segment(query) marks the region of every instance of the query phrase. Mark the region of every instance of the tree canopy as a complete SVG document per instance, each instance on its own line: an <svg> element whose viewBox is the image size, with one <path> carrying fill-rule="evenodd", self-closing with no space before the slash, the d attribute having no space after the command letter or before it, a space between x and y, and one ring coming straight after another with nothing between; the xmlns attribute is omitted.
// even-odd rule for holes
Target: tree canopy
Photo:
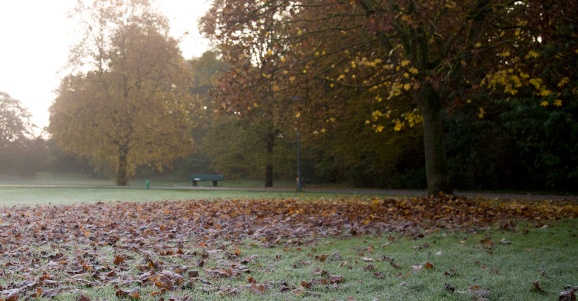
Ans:
<svg viewBox="0 0 578 301"><path fill-rule="evenodd" d="M22 105L20 101L11 97L8 93L0 91L0 147L5 148L8 144L24 138L28 135L32 134L32 130L34 126L30 121L31 113L24 107Z"/></svg>
<svg viewBox="0 0 578 301"><path fill-rule="evenodd" d="M407 111L392 109L374 111L368 121L378 132L390 128L398 130L421 123L424 129L424 144L429 193L452 192L448 174L441 114L444 108L450 108L474 101L482 88L487 92L513 94L528 90L540 97L561 97L543 101L558 106L564 103L564 97L575 97L576 89L564 86L576 79L561 66L549 79L541 74L563 59L576 60L575 26L576 10L555 1L464 0L460 1L409 0L391 1L359 0L325 0L281 1L217 0L202 20L203 31L223 50L223 58L227 63L238 67L230 71L221 82L216 97L224 109L248 110L262 99L256 93L263 90L272 93L280 101L292 95L300 95L311 105L312 113L328 113L316 109L320 103L331 108L349 97L347 90L358 91L357 101L363 96L378 102L386 100L406 102L415 106L404 107ZM479 118L484 116L484 106L479 102Z"/></svg>
<svg viewBox="0 0 578 301"><path fill-rule="evenodd" d="M44 141L40 138L34 138L34 131L35 125L30 122L31 113L24 107L20 101L11 97L8 93L0 91L0 174L12 174L29 175L34 173L35 171L43 169L46 165L45 154L42 147Z"/></svg>
<svg viewBox="0 0 578 301"><path fill-rule="evenodd" d="M59 146L70 152L89 157L98 166L112 166L117 172L117 184L125 186L139 164L152 164L162 171L163 166L169 166L175 158L186 155L192 150L193 142L190 135L192 124L191 115L198 109L189 93L190 71L178 48L177 41L169 36L167 19L153 10L147 1L128 1L95 0L89 8L79 1L74 16L81 16L79 25L84 31L83 39L71 49L70 62L73 71L62 81L57 97L50 109L50 122L49 131Z"/></svg>

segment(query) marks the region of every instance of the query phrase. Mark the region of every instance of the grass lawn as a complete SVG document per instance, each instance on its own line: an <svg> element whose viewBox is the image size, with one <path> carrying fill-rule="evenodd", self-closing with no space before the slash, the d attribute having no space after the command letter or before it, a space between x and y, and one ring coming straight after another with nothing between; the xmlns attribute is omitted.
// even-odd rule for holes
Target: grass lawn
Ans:
<svg viewBox="0 0 578 301"><path fill-rule="evenodd" d="M338 199L349 198L354 194L309 192L281 191L204 190L152 189L147 190L142 188L115 188L97 187L93 188L43 187L0 187L0 206L25 205L31 206L39 204L49 204L56 205L122 201L137 202L162 201L166 200L177 201L208 199L275 199L298 198L304 200L314 200L321 197Z"/></svg>
<svg viewBox="0 0 578 301"><path fill-rule="evenodd" d="M545 229L537 228L530 223L520 223L518 229L511 231L489 229L470 233L458 231L434 231L417 241L410 237L390 242L385 237L365 236L339 240L333 239L320 239L312 246L300 248L296 247L272 249L258 247L240 248L244 254L260 254L259 263L266 267L264 271L253 276L260 281L268 280L274 283L285 281L298 287L302 280L309 282L313 279L328 279L328 277L312 275L317 269L326 270L331 274L343 276L345 282L336 289L330 285L312 285L310 294L304 294L307 299L315 300L318 295L324 300L345 300L350 297L360 300L470 300L483 289L491 292L485 297L490 300L554 300L566 285L577 286L578 252L578 240L572 233L578 233L577 221L556 222ZM294 296L280 295L278 300L297 300L302 298ZM330 255L324 263L314 257L322 254ZM539 281L539 285L546 293L538 291L533 285L533 281ZM446 290L446 283L455 289L454 294ZM480 240L492 240L491 248ZM375 259L375 262L365 262L363 258ZM502 238L513 244L501 244ZM390 260L399 267L395 268L390 264ZM425 268L429 262L434 268ZM377 274L385 276L378 279ZM411 272L414 267L419 270ZM391 233L394 237L399 233Z"/></svg>
<svg viewBox="0 0 578 301"><path fill-rule="evenodd" d="M288 192L202 191L89 188L26 188L0 187L0 298L7 300L55 296L55 300L78 300L82 294L88 299L176 300L485 300L555 300L566 285L578 287L578 219L563 216L578 216L578 204L570 202L532 203L517 204L447 199L382 200L372 196L336 195ZM534 286L535 280L543 292Z"/></svg>
<svg viewBox="0 0 578 301"><path fill-rule="evenodd" d="M0 175L0 185L54 185L77 186L91 186L95 187L112 186L116 186L115 181L111 180L105 180L95 179L82 174L68 173L36 172L36 175L30 177L4 176ZM264 187L264 182L256 180L226 180L217 182L219 187L257 188ZM181 181L153 180L149 180L150 187L174 187L176 186L187 187L191 186L191 182L186 178ZM274 187L281 188L296 188L296 183L287 181L274 181ZM146 180L142 179L131 180L128 184L129 187L146 187ZM197 185L210 187L213 183L210 181L201 181Z"/></svg>

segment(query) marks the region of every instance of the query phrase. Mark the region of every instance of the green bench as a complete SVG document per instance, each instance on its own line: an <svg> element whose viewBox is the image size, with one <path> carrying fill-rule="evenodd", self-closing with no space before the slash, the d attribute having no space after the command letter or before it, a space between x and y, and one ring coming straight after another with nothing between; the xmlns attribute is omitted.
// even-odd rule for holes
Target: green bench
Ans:
<svg viewBox="0 0 578 301"><path fill-rule="evenodd" d="M192 186L197 186L197 182L200 181L212 181L213 187L216 187L218 182L224 180L224 176L222 175L191 175L190 178L191 183L192 181Z"/></svg>

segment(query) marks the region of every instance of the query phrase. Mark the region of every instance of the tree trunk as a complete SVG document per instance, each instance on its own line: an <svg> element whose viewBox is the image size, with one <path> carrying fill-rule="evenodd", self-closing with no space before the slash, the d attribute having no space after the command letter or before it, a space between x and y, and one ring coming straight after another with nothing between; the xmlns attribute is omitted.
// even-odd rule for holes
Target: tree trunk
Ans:
<svg viewBox="0 0 578 301"><path fill-rule="evenodd" d="M423 117L424 139L428 195L435 195L441 192L451 194L453 190L450 183L447 167L447 162L444 141L444 136L441 117L441 103L439 95L434 89L431 84L423 84L416 90L412 90L412 96L418 105Z"/></svg>
<svg viewBox="0 0 578 301"><path fill-rule="evenodd" d="M265 183L265 187L273 187L273 164L270 164L266 166Z"/></svg>
<svg viewBox="0 0 578 301"><path fill-rule="evenodd" d="M265 181L265 187L273 187L273 164L269 162L266 166ZM269 136L267 142L267 161L269 161L271 156L273 153L274 137L275 139L274 135L267 135Z"/></svg>
<svg viewBox="0 0 578 301"><path fill-rule="evenodd" d="M127 162L128 149L126 145L122 144L119 147L119 162L117 180L117 186L127 186L128 179Z"/></svg>

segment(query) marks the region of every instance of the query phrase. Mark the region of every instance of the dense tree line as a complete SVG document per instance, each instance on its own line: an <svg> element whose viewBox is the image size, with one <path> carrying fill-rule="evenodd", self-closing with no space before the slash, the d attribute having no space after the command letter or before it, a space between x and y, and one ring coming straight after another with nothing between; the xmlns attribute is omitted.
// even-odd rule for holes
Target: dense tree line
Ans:
<svg viewBox="0 0 578 301"><path fill-rule="evenodd" d="M565 105L545 104L528 89L515 98L499 93L480 95L476 101L444 110L442 116L444 131L446 135L445 146L448 151L448 171L454 187L461 190L544 190L575 191L578 178L578 124L576 120L578 105L576 97L570 97ZM339 120L325 119L321 126L304 112L301 116L302 165L307 183L344 183L354 187L398 188L422 189L426 187L425 155L421 146L423 133L420 126L411 126L406 118L406 128L396 131L396 123L384 124L386 128L377 132L376 127L368 125L366 118L377 110L387 113L397 111L407 112L411 107L396 106L395 102L384 100L380 102L359 101L359 93L353 93L344 101ZM186 166L196 166L188 171L218 172L226 174L228 178L248 178L265 180L266 148L259 136L259 127L266 127L268 122L241 117L237 114L221 112L209 94L211 89L207 87L203 90L191 90L197 97L202 98L207 108L202 124L206 131L195 130L199 144L197 152L175 164L180 171ZM271 162L275 163L275 179L294 180L296 176L296 145L294 108L288 107L284 123L277 134L279 151ZM209 52L201 57L190 60L191 64L219 65L219 75L225 70L216 52ZM484 106L484 113L480 114L480 106ZM213 85L217 84L218 77L214 77ZM178 176L186 177L186 171ZM204 162L199 165L200 157Z"/></svg>
<svg viewBox="0 0 578 301"><path fill-rule="evenodd" d="M542 190L575 191L578 180L578 101L574 99L563 106L539 104L531 93L525 97L485 99L485 114L480 117L479 104L467 103L452 110L444 111L443 120L450 178L456 188L462 190ZM366 117L376 110L386 110L389 106L386 101L379 103L354 101L344 112L340 122L325 121L323 129L317 128L315 122L302 121L302 165L307 183L340 183L355 187L395 188L425 189L426 179L421 128L416 126L397 131L393 123L385 130L376 132L374 127L366 125ZM267 148L258 136L260 123L234 114L220 114L209 93L220 75L228 70L215 50L188 61L194 72L190 92L205 107L190 135L197 143L191 154L177 159L172 164L172 169L161 172L147 165L137 166L135 178L161 178L184 181L192 173L223 173L230 179L257 179L265 181L266 164L271 161L275 166L274 178L280 180L293 180L296 175L296 144L294 114L287 114L288 121L277 134L278 146L274 158L266 159ZM87 158L59 149L51 140L47 141L37 138L19 142L4 148L2 156L2 173L30 175L39 170L49 170L53 172L79 172L102 178L114 176L114 169L96 169Z"/></svg>
<svg viewBox="0 0 578 301"><path fill-rule="evenodd" d="M369 123L375 125L378 132L389 127L385 123L393 121L398 131L418 121L422 128L428 193L452 192L444 139L443 114L467 101L475 103L483 117L485 109L479 96L490 93L514 96L529 93L539 95L538 103L546 102L558 106L566 104L575 96L575 81L573 71L564 65L577 59L575 36L577 9L554 1L463 0L459 1L409 0L385 1L360 0L346 1L333 0L281 1L218 0L202 20L202 30L222 51L224 61L234 67L221 78L214 95L222 110L247 115L264 100L274 99L274 104L283 106L286 98L296 95L305 100L307 106L298 106L299 114L305 114L320 124L328 117L341 122L351 102L387 101L397 110L375 110Z"/></svg>
<svg viewBox="0 0 578 301"><path fill-rule="evenodd" d="M308 183L346 183L355 187L404 188L427 188L429 193L459 189L527 189L576 191L578 176L578 127L576 122L578 89L578 45L576 41L577 9L554 1L507 1L503 0L419 1L326 0L284 1L217 0L201 22L202 32L213 41L215 49L185 62L168 30L166 19L153 10L147 1L125 1L95 0L92 7L77 7L87 38L99 27L97 40L83 39L71 52L71 65L78 68L64 80L51 110L51 142L60 152L55 161L72 155L83 170L98 168L100 175L115 175L120 186L133 177L169 177L184 179L191 173L223 173L229 178L264 179L264 186L273 186L273 179L293 180L296 176L296 129L301 133L303 173Z"/></svg>

